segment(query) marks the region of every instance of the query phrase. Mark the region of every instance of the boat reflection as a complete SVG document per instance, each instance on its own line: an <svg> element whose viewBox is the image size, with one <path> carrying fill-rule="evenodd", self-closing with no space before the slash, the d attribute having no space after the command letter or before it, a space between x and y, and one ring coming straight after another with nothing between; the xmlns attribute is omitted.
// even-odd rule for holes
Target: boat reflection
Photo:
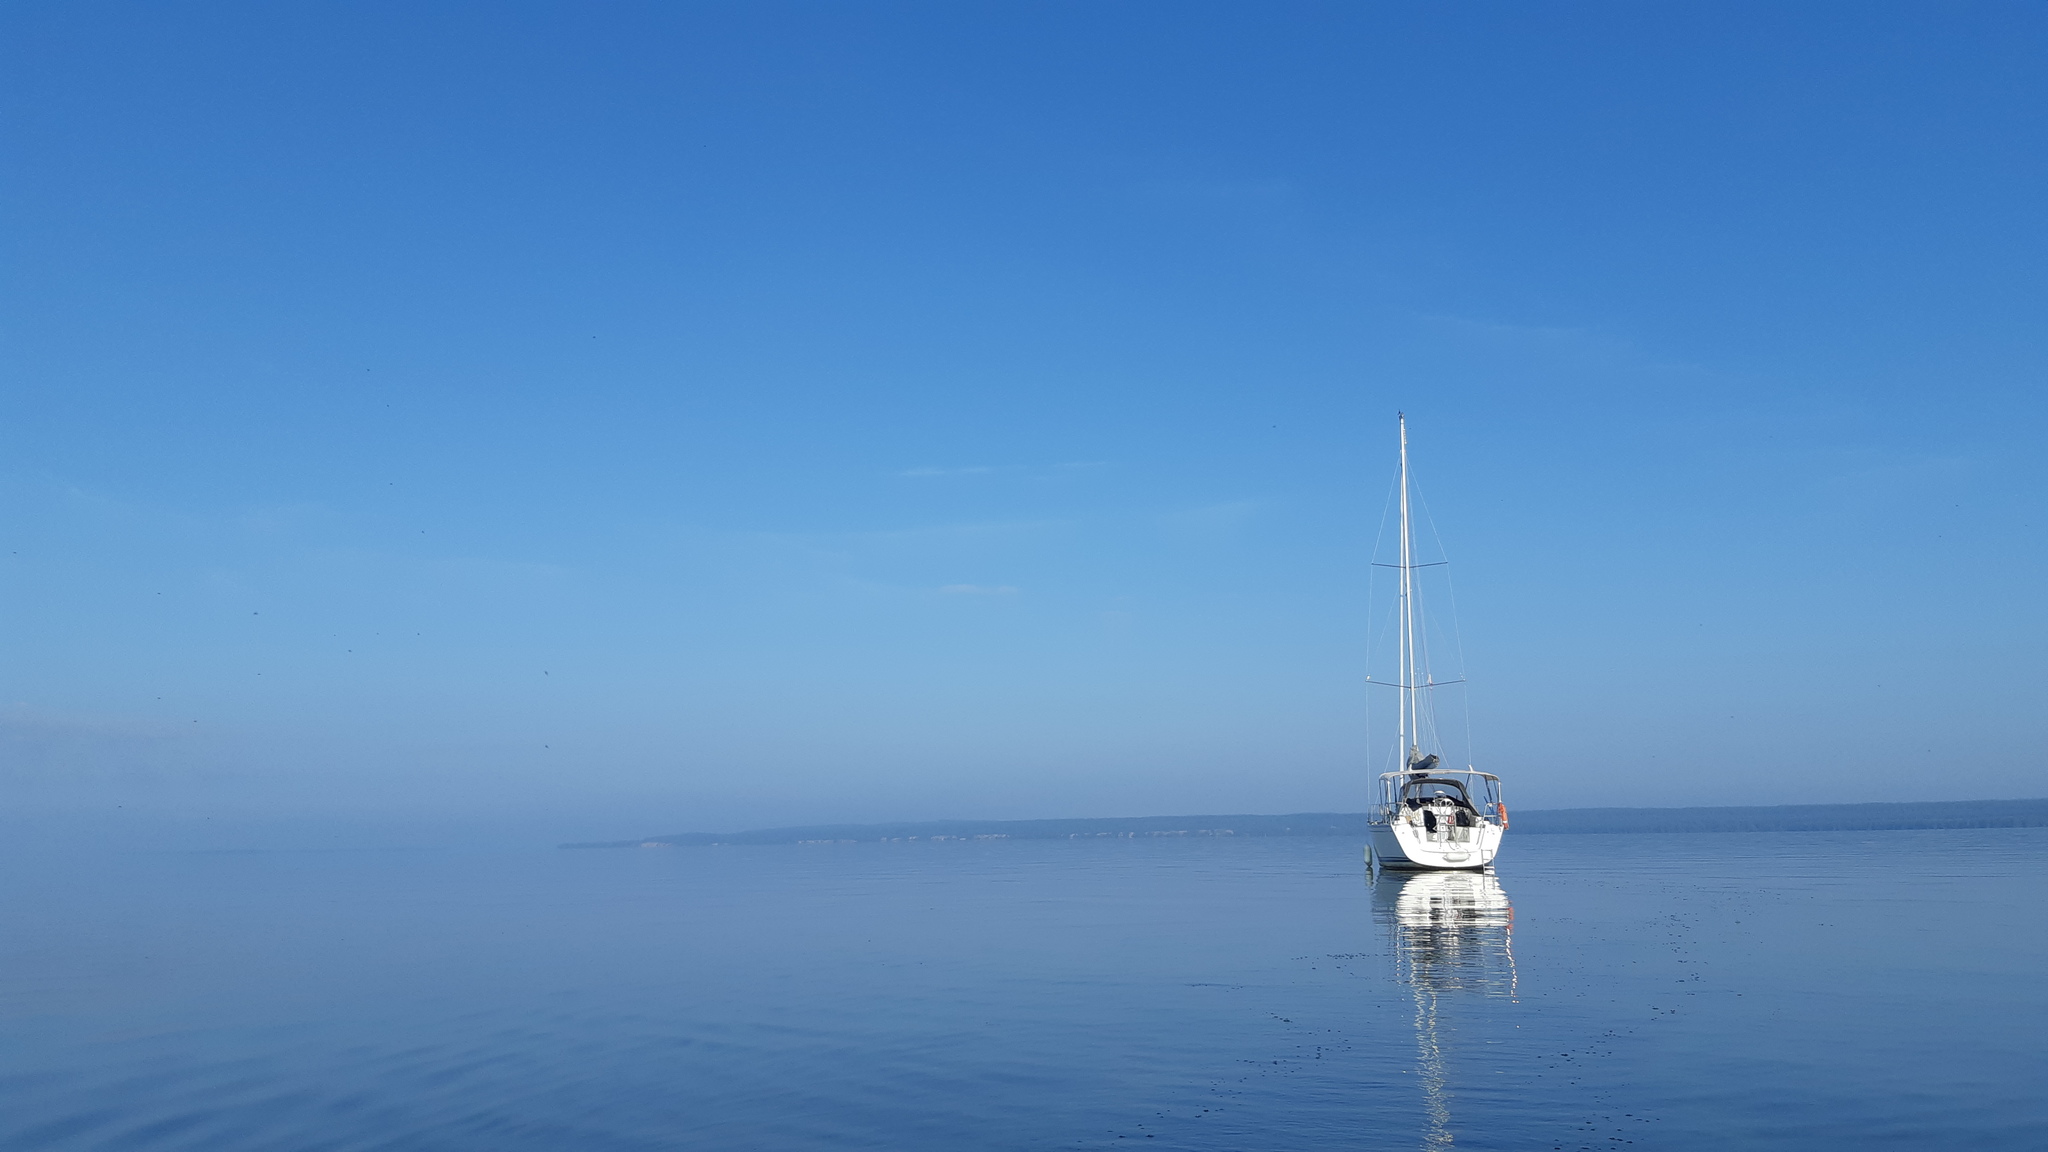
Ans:
<svg viewBox="0 0 2048 1152"><path fill-rule="evenodd" d="M1414 997L1419 1079L1423 1088L1426 1124L1422 1148L1441 1149L1453 1147L1445 1045L1447 1030L1440 1021L1441 997L1514 997L1517 980L1512 948L1512 907L1497 878L1487 871L1437 872L1379 872L1373 876L1373 918L1389 932L1397 979L1409 987Z"/></svg>

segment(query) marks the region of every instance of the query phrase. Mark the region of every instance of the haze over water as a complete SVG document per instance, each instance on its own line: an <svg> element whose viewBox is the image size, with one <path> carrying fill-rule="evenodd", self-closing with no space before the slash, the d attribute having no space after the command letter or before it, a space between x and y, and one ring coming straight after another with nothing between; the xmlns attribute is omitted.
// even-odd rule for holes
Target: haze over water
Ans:
<svg viewBox="0 0 2048 1152"><path fill-rule="evenodd" d="M68 1150L1110 1148L1138 1139L1186 1149L1491 1148L2035 1148L2048 1124L2039 959L2048 937L2037 881L2048 867L2048 829L1981 831L1512 837L1498 875L1364 876L1357 845L1338 838L946 843L510 852L366 852L14 855L0 908L10 928L0 953L0 1147Z"/></svg>

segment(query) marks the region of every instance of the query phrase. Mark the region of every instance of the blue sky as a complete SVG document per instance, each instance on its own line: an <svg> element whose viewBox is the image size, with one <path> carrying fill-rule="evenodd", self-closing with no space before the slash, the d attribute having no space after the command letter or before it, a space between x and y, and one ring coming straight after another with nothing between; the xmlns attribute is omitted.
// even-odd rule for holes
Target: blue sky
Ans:
<svg viewBox="0 0 2048 1152"><path fill-rule="evenodd" d="M3 20L0 322L0 772L22 822L477 824L566 838L827 820L1357 809L1385 726L1366 714L1373 547L1390 478L1394 411L1411 413L1419 481L1455 576L1476 751L1521 807L1943 798L1967 761L1972 795L2048 794L2042 467L2048 15L2029 5L741 4L9 5Z"/></svg>

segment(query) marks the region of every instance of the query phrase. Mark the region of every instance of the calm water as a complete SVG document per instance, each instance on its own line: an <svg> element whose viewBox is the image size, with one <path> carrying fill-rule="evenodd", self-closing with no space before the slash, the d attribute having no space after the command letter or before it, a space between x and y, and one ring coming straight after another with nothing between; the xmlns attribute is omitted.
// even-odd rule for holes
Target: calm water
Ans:
<svg viewBox="0 0 2048 1152"><path fill-rule="evenodd" d="M1512 837L1496 877L1365 878L1357 844L1317 839L1006 842L483 853L131 854L10 858L0 904L0 1145L10 1149L1023 1149L1160 1147L1202 1149L1954 1148L2035 1150L2048 1145L2047 829L1997 832Z"/></svg>

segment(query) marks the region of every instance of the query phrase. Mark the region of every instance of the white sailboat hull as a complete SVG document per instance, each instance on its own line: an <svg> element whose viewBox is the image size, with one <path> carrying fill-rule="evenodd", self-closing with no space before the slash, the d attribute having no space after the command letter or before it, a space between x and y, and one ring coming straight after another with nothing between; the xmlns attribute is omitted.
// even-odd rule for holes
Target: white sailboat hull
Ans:
<svg viewBox="0 0 2048 1152"><path fill-rule="evenodd" d="M1380 866L1395 869L1455 870L1484 868L1492 863L1498 853L1504 830L1494 823L1483 822L1471 827L1440 826L1433 832L1421 824L1398 818L1389 823L1370 824L1371 848Z"/></svg>

